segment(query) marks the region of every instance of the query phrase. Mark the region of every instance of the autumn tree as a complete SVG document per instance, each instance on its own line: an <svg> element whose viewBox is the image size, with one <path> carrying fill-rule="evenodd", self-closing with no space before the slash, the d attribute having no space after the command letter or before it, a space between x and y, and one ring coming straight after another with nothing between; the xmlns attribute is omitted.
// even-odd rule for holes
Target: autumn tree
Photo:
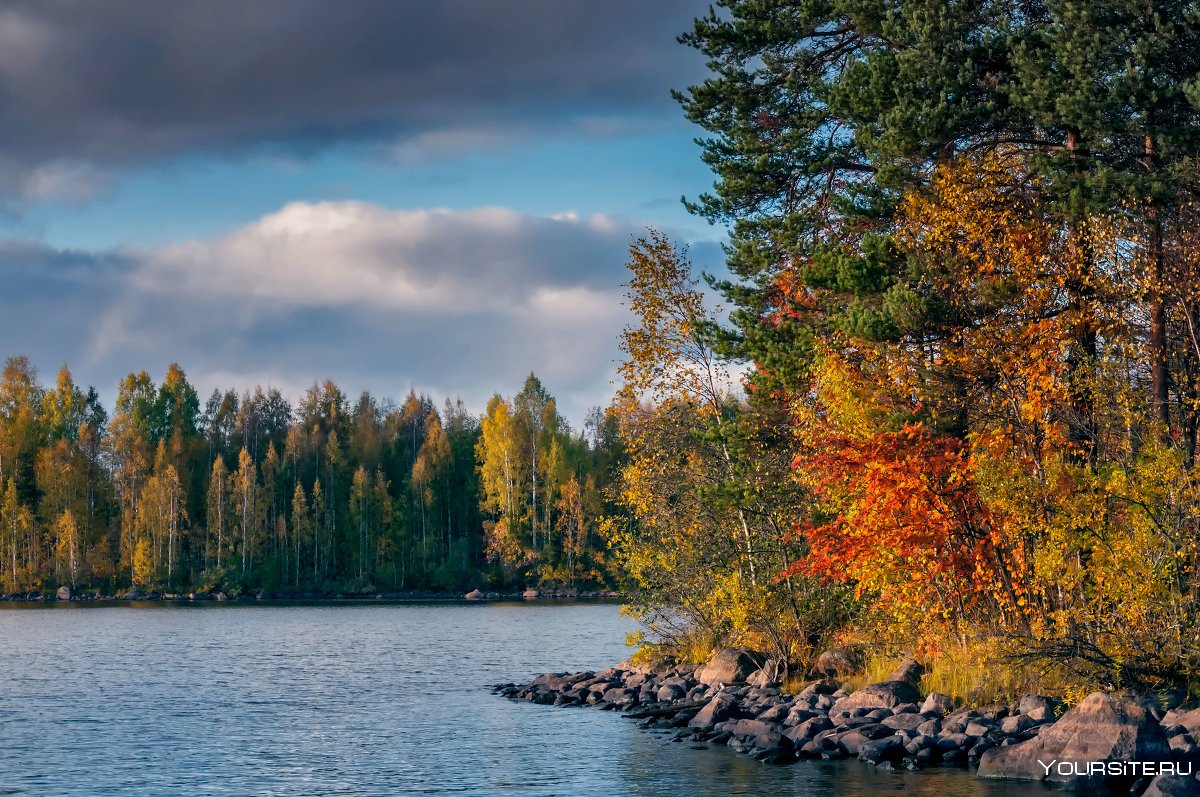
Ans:
<svg viewBox="0 0 1200 797"><path fill-rule="evenodd" d="M490 559L500 562L505 567L511 569L528 563L530 556L521 539L522 528L519 513L518 479L521 466L521 445L508 401L495 394L488 402L487 410L481 422L481 432L477 448L480 478L481 506L493 517L485 527L487 552Z"/></svg>
<svg viewBox="0 0 1200 797"><path fill-rule="evenodd" d="M847 610L842 593L819 590L812 579L787 573L802 547L787 538L807 507L788 471L790 462L769 405L755 403L738 394L738 386L709 341L715 315L706 305L688 260L663 236L653 233L631 247L629 301L636 322L622 334L621 386L612 408L628 460L619 473L620 503L633 520L610 519L603 528L623 567L640 589L635 605L642 618L658 636L679 641L699 633L701 646L735 642L763 644L787 659L799 661L814 656Z"/></svg>

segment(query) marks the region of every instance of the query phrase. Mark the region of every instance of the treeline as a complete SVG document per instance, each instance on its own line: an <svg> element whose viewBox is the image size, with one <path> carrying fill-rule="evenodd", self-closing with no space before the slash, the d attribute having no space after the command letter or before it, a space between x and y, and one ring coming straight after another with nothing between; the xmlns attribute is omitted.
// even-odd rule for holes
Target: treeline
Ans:
<svg viewBox="0 0 1200 797"><path fill-rule="evenodd" d="M1200 667L1200 144L1200 36L1195 3L1062 1L957 3L910 0L890 4L721 1L682 39L707 57L711 75L678 97L688 117L706 131L702 155L718 177L713 192L694 203L694 212L730 227L729 282L717 285L734 306L726 326L705 308L684 256L656 236L634 247L631 297L640 322L627 335L622 433L632 457L623 472L622 496L640 521L622 543L622 559L645 587L643 610L662 633L684 644L743 641L802 664L833 643L885 657L910 650L996 690L1017 677L1056 682L1059 688L1194 682ZM744 392L712 389L722 360L749 363Z"/></svg>
<svg viewBox="0 0 1200 797"><path fill-rule="evenodd" d="M61 584L110 594L127 590L316 593L467 589L545 585L595 587L611 583L597 535L603 487L620 452L608 421L596 410L582 432L572 431L535 375L513 399L494 398L482 422L458 401L436 406L429 397L411 392L400 405L363 393L354 403L331 381L312 385L293 406L274 388L243 393L215 390L203 405L182 369L173 364L157 386L144 371L121 380L111 419L95 389L81 390L64 365L53 387L43 387L26 357L6 361L0 386L0 590L7 593L53 590ZM495 499L496 445L503 446L505 497L501 505ZM506 430L497 436L492 418L497 407L509 408ZM502 547L492 530L499 521L506 529Z"/></svg>

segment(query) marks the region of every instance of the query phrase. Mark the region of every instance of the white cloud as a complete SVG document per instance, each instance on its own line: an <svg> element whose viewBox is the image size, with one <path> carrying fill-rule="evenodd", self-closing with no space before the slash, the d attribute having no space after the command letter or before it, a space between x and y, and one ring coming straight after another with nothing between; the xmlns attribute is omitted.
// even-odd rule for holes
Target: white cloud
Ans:
<svg viewBox="0 0 1200 797"><path fill-rule="evenodd" d="M355 304L386 310L402 310L460 316L518 308L532 301L550 301L539 292L558 291L553 300L569 313L571 302L587 302L590 296L568 290L582 286L604 288L620 281L624 247L630 232L607 217L530 217L498 206L471 210L397 210L361 202L294 203L217 239L173 244L141 253L135 284L140 292L172 294L182 289L193 295L215 295L233 301L261 300L283 305L324 307ZM581 305L580 312L594 312Z"/></svg>
<svg viewBox="0 0 1200 797"><path fill-rule="evenodd" d="M221 236L152 248L91 252L60 251L26 242L0 240L0 336L10 348L2 354L26 353L48 371L66 360L81 381L96 385L110 403L120 376L141 368L159 377L172 360L181 363L201 392L273 384L294 398L314 380L333 378L351 395L367 388L376 395L400 397L412 387L440 398L460 396L479 411L493 392L512 393L531 370L539 374L568 418L579 424L590 406L608 401L617 353L617 337L628 319L621 299L628 245L639 227L612 217L531 216L496 207L467 210L399 210L361 202L293 203Z"/></svg>

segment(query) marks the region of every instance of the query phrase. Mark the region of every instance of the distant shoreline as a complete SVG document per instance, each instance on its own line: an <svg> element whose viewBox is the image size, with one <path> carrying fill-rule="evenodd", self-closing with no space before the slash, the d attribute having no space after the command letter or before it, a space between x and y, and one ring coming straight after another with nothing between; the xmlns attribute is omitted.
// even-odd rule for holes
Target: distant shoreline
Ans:
<svg viewBox="0 0 1200 797"><path fill-rule="evenodd" d="M483 603L499 602L618 603L624 599L620 593L599 591L571 595L551 591L533 596L521 591L483 592L478 597L466 598L463 592L408 591L366 594L280 593L265 593L230 596L220 593L189 593L185 594L132 592L118 595L87 593L65 598L37 593L0 594L0 604L36 605L75 604L87 605L98 604L168 603L176 604L225 603L248 604L281 604L314 603L343 604L424 602Z"/></svg>

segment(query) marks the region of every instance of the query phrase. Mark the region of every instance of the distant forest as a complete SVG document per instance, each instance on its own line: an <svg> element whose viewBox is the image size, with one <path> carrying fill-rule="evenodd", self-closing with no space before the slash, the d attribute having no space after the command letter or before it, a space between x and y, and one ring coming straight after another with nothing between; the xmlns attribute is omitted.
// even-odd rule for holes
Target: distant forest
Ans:
<svg viewBox="0 0 1200 797"><path fill-rule="evenodd" d="M614 420L599 408L590 413L582 431L571 430L537 377L531 374L514 398L493 397L483 417L470 414L461 401L440 406L413 391L399 404L364 393L353 401L333 382L314 383L293 406L277 389L214 391L204 404L180 367L172 364L159 386L144 372L129 374L120 384L111 418L96 390L79 388L64 365L53 387L43 386L27 357L7 359L0 384L0 592L52 591L63 585L110 594L133 588L163 592L355 593L536 586L595 588L613 584L597 534L599 519L611 510L604 498L609 477L622 456Z"/></svg>

